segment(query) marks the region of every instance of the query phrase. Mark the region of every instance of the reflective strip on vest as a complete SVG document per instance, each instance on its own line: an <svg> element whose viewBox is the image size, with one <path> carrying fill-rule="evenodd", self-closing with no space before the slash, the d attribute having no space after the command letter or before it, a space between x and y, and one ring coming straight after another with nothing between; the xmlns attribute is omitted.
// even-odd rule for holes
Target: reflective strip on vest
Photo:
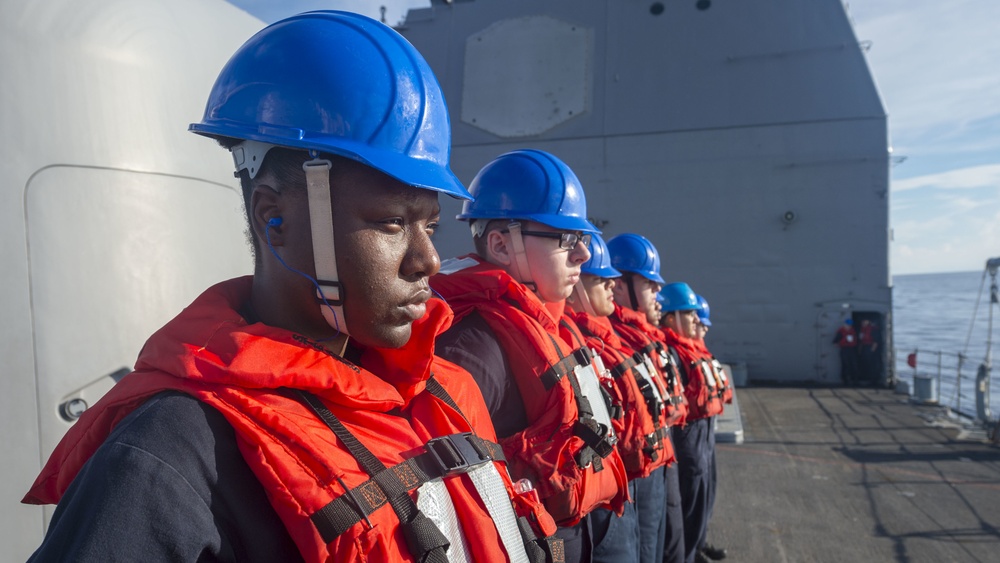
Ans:
<svg viewBox="0 0 1000 563"><path fill-rule="evenodd" d="M446 486L442 480L433 480L425 483L417 489L417 507L442 533L450 544L446 549L446 553L449 563L472 563L467 546L467 541L461 528L455 508ZM492 463L482 465L492 466Z"/></svg>
<svg viewBox="0 0 1000 563"><path fill-rule="evenodd" d="M703 360L698 361L698 367L700 370L707 385L713 389L716 387L716 379L710 365L706 360L702 359Z"/></svg>
<svg viewBox="0 0 1000 563"><path fill-rule="evenodd" d="M574 372L579 383L582 392L589 402L593 411L593 418L599 423L608 429L608 435L612 435L611 417L601 389L600 382L593 363L585 365L578 365L574 367Z"/></svg>
<svg viewBox="0 0 1000 563"><path fill-rule="evenodd" d="M481 499L485 505L497 529L510 561L514 563L529 563L529 561L510 498L502 478L493 463L480 465L466 474L473 483Z"/></svg>
<svg viewBox="0 0 1000 563"><path fill-rule="evenodd" d="M715 368L721 382L724 387L727 384L728 380L724 369L721 363L717 359L713 359L712 362Z"/></svg>

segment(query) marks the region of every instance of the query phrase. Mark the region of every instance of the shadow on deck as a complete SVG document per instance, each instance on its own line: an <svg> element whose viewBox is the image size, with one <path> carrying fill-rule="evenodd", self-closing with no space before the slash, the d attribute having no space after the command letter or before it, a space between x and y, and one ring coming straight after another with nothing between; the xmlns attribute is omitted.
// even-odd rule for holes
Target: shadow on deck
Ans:
<svg viewBox="0 0 1000 563"><path fill-rule="evenodd" d="M743 424L744 444L717 444L718 494L708 541L729 548L727 563L788 562L891 562L1000 561L1000 449L983 442L959 438L959 431L929 421L940 408L919 406L888 390L821 388L740 388L738 392Z"/></svg>

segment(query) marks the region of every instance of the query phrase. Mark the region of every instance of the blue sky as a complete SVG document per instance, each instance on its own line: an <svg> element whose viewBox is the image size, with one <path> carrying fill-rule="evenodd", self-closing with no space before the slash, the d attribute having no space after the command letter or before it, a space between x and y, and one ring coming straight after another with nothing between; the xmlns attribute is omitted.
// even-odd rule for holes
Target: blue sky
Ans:
<svg viewBox="0 0 1000 563"><path fill-rule="evenodd" d="M1000 31L1000 0L852 0L846 3L858 40L872 42L866 55L889 115L889 128L896 162L891 169L891 225L895 234L890 248L893 274L982 270L988 257L1000 255ZM429 0L230 0L266 22L309 9L345 9L379 18L384 4L386 21L392 25L404 19L407 7L429 6Z"/></svg>

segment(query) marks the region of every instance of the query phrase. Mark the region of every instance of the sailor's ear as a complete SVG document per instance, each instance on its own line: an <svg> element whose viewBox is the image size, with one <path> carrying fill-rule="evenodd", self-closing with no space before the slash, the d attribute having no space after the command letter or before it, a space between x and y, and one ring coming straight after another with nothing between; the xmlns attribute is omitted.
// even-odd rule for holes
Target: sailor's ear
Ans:
<svg viewBox="0 0 1000 563"><path fill-rule="evenodd" d="M487 260L492 263L503 266L510 266L513 262L514 254L510 239L510 234L501 232L499 229L493 229L485 234L486 238Z"/></svg>
<svg viewBox="0 0 1000 563"><path fill-rule="evenodd" d="M282 195L268 185L261 184L254 187L250 200L251 212L251 226L258 240L265 244L269 239L272 246L283 246L282 221Z"/></svg>

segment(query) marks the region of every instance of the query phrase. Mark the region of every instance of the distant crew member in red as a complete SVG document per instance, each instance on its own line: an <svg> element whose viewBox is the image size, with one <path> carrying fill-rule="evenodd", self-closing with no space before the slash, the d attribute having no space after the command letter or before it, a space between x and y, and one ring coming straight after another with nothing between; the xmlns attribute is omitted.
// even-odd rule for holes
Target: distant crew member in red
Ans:
<svg viewBox="0 0 1000 563"><path fill-rule="evenodd" d="M844 385L852 386L857 383L858 375L858 338L851 318L846 318L834 337L833 343L838 345L840 353L841 367L841 378Z"/></svg>
<svg viewBox="0 0 1000 563"><path fill-rule="evenodd" d="M860 379L869 384L876 384L881 374L881 358L879 350L879 344L880 336L877 324L868 319L862 319L858 336L859 345L858 349L859 371Z"/></svg>

